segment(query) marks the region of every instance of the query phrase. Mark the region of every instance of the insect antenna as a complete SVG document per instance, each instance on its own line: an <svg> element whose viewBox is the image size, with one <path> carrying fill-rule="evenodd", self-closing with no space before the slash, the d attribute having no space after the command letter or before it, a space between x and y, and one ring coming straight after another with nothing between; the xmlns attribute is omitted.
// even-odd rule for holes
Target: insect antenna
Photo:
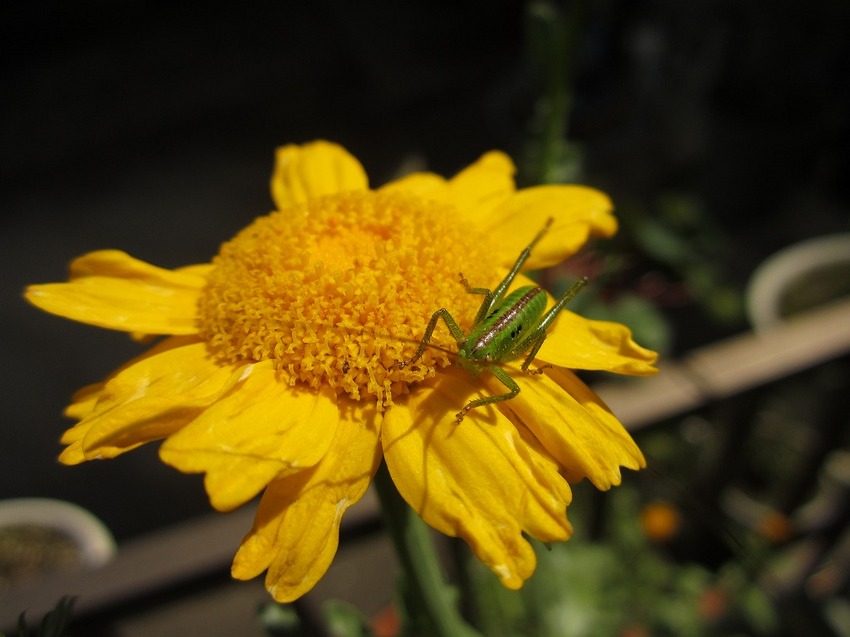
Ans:
<svg viewBox="0 0 850 637"><path fill-rule="evenodd" d="M421 339L400 336L396 335L375 333L374 336L405 343L409 343L418 346L421 344ZM436 350L446 354L453 359L458 358L458 352L447 348L429 341L425 345L426 349Z"/></svg>
<svg viewBox="0 0 850 637"><path fill-rule="evenodd" d="M346 332L352 334L368 334L374 337L402 343L407 343L419 346L421 343L421 338L407 337L375 330L366 326L356 325L328 324L321 327L337 330L341 333ZM453 360L457 359L458 355L457 351L429 341L425 346L429 349L441 352L449 356ZM308 321L293 321L288 324L292 327L298 327L299 325L307 325Z"/></svg>

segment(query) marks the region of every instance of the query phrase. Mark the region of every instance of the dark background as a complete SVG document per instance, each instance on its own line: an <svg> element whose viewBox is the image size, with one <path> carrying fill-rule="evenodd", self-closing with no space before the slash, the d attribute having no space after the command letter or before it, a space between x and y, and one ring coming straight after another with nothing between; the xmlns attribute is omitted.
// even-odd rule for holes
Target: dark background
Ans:
<svg viewBox="0 0 850 637"><path fill-rule="evenodd" d="M0 497L57 497L81 504L103 519L120 540L208 510L199 476L182 477L158 462L154 445L108 462L65 468L55 463L58 437L68 423L59 415L74 389L99 379L139 350L127 338L43 314L21 301L25 284L63 280L70 259L92 249L117 248L166 268L208 260L233 233L271 208L268 185L275 145L325 138L340 142L361 159L375 185L389 178L406 157L424 158L432 170L449 175L493 147L521 155L542 87L526 54L523 1L241 3L223 11L216 4L178 7L169 1L6 2L0 10L2 61L0 173L2 304ZM586 182L606 189L618 204L641 202L649 211L659 193L683 193L700 202L723 241L718 257L732 286L743 286L755 265L778 248L804 238L848 229L850 118L850 5L844 1L606 0L586 4L569 137L583 146ZM717 331L697 323L678 335L677 351L711 340Z"/></svg>

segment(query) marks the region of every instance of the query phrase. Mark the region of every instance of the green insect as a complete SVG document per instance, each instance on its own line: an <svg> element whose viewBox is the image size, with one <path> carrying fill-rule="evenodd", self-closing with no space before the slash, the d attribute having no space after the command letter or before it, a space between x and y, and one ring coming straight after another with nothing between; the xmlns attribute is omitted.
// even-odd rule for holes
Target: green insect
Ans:
<svg viewBox="0 0 850 637"><path fill-rule="evenodd" d="M508 274L494 290L472 287L461 273L460 280L469 293L485 296L469 334L465 335L446 307L439 309L432 316L416 351L410 359L397 364L398 369L402 369L415 362L421 357L428 346L438 321L441 317L458 344L458 364L475 378L485 371L490 371L509 391L505 393L471 400L455 415L458 424L471 409L514 398L520 391L520 387L500 365L526 356L520 368L527 373L541 373L543 369L529 370L530 365L544 342L548 329L568 302L588 283L584 276L572 286L549 311L545 311L548 297L540 286L522 286L507 295L507 290L536 245L549 229L552 222L551 217L534 239L521 253Z"/></svg>

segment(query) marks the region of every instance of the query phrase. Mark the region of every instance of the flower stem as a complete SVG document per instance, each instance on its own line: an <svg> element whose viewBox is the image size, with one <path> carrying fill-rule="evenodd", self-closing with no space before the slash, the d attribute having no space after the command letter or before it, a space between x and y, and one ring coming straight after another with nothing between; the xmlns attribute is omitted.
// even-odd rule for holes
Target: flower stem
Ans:
<svg viewBox="0 0 850 637"><path fill-rule="evenodd" d="M481 637L462 618L455 604L455 594L444 581L434 546L427 526L400 496L383 462L375 475L374 484L382 506L383 514L403 572L403 595L407 617L415 634L430 635L437 637Z"/></svg>

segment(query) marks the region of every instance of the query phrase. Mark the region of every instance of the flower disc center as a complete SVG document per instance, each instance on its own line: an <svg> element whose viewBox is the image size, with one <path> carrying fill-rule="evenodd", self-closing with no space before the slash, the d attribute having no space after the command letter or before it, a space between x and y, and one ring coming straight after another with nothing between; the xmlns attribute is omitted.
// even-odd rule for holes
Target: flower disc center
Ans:
<svg viewBox="0 0 850 637"><path fill-rule="evenodd" d="M458 217L450 205L394 193L363 191L326 196L259 218L222 247L199 305L200 333L216 356L229 364L272 359L286 382L304 382L315 388L328 385L357 400L370 395L381 404L391 404L393 396L406 392L409 384L433 375L436 368L451 364L453 355L430 347L418 364L399 370L393 365L411 357L433 312L444 306L467 328L482 298L467 293L459 281L460 272L479 285L491 285L495 268L479 235L451 224ZM438 328L432 342L454 352L457 346L446 331Z"/></svg>

